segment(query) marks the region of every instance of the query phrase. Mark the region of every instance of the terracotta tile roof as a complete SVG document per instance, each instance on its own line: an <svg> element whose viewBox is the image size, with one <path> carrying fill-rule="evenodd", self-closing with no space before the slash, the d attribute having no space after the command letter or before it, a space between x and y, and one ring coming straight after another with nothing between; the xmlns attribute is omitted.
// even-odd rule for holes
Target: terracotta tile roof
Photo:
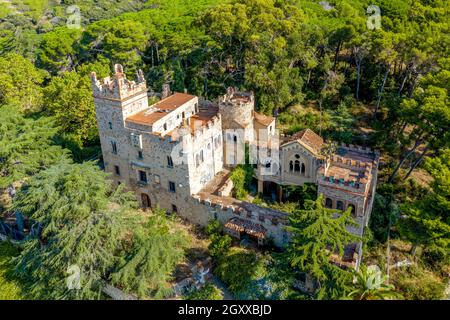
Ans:
<svg viewBox="0 0 450 320"><path fill-rule="evenodd" d="M255 121L256 121L262 125L265 126L269 126L275 119L275 118L271 116L267 116L262 114L256 113L258 112L253 112Z"/></svg>
<svg viewBox="0 0 450 320"><path fill-rule="evenodd" d="M324 140L318 135L311 130L309 129L305 129L301 131L300 131L289 137L286 143L291 143L289 142L297 141L307 148L309 150L315 154L317 155L321 153L320 152L324 144Z"/></svg>
<svg viewBox="0 0 450 320"><path fill-rule="evenodd" d="M183 93L174 93L174 94L156 103L147 109L126 118L126 121L141 124L147 125L151 125L174 110L185 104L196 97L195 96Z"/></svg>
<svg viewBox="0 0 450 320"><path fill-rule="evenodd" d="M260 238L265 238L266 233L266 229L261 225L235 217L231 219L225 224L225 228L236 231L240 232L244 232L250 235Z"/></svg>

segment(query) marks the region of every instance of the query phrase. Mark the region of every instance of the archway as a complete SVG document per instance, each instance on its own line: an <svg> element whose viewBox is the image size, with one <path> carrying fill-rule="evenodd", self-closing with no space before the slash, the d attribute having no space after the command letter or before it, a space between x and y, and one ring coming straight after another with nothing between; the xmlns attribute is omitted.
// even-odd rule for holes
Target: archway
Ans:
<svg viewBox="0 0 450 320"><path fill-rule="evenodd" d="M141 195L141 200L142 208L146 209L151 208L151 202L150 198L147 194L143 193Z"/></svg>
<svg viewBox="0 0 450 320"><path fill-rule="evenodd" d="M332 208L333 204L333 202L330 198L326 198L325 202L325 206L328 208Z"/></svg>

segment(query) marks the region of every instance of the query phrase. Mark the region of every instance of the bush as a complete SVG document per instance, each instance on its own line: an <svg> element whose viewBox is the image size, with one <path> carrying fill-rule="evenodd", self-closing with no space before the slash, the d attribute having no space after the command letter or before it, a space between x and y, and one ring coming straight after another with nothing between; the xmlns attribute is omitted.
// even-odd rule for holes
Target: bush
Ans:
<svg viewBox="0 0 450 320"><path fill-rule="evenodd" d="M221 228L220 222L217 220L211 220L205 228L205 232L210 238L212 235L219 234L220 234Z"/></svg>
<svg viewBox="0 0 450 320"><path fill-rule="evenodd" d="M239 299L244 298L248 298L251 290L255 288L255 282L262 279L267 274L266 267L266 259L262 256L252 251L241 248L231 248L227 253L219 257L218 258L218 263L213 273L220 278L228 287L229 290Z"/></svg>
<svg viewBox="0 0 450 320"><path fill-rule="evenodd" d="M205 286L197 290L192 291L185 299L188 300L223 300L223 295L220 289L218 288L214 285L208 282Z"/></svg>
<svg viewBox="0 0 450 320"><path fill-rule="evenodd" d="M214 258L216 258L220 256L225 254L230 248L232 243L232 239L231 237L227 235L214 234L209 238L211 239L211 243L208 247L210 255Z"/></svg>
<svg viewBox="0 0 450 320"><path fill-rule="evenodd" d="M408 300L437 300L442 299L446 285L435 275L429 271L419 266L413 266L406 269L402 269L396 270L396 274L393 275L393 281L395 286L403 295Z"/></svg>
<svg viewBox="0 0 450 320"><path fill-rule="evenodd" d="M242 200L246 198L251 188L251 184L253 176L253 169L251 165L239 165L230 173L230 178L233 183L233 190L234 196L238 199Z"/></svg>

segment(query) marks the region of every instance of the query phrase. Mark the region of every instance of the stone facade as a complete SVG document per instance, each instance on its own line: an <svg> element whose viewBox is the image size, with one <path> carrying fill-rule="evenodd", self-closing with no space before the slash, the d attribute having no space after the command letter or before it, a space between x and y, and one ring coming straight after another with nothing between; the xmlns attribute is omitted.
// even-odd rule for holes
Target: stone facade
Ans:
<svg viewBox="0 0 450 320"><path fill-rule="evenodd" d="M260 243L271 239L275 245L282 246L288 242L289 236L285 230L288 220L288 214L234 199L230 195L233 187L227 169L243 158L243 150L238 148L238 144L247 144L256 155L255 174L260 192L264 183L274 183L281 187L285 185L302 185L306 183L318 183L318 194L324 194L328 207L345 209L351 204L362 227L351 231L360 234L370 215L376 183L378 153L353 146L341 146L333 156L325 156L322 151L324 144L323 139L310 130L305 130L279 141L275 126L275 118L254 112L254 97L252 93L243 93L231 87L216 105L185 93L177 93L162 96L161 100L153 105L148 106L147 87L141 70L137 73L136 82L127 79L120 65L116 65L114 77L98 80L95 73L91 73L92 87L105 169L117 184L124 183L128 189L133 191L143 207L159 207L178 214L193 223L205 226L211 219L217 219L224 225L227 232L239 238L245 234L255 239ZM266 155L262 156L261 150L267 150Z"/></svg>

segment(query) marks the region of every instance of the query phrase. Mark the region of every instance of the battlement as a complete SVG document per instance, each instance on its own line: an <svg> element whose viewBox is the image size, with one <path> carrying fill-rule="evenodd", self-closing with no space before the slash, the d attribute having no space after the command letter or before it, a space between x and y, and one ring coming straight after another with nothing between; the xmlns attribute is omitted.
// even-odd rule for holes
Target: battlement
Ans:
<svg viewBox="0 0 450 320"><path fill-rule="evenodd" d="M231 105L238 106L250 104L253 104L255 100L254 101L254 96L253 92L241 92L237 90L237 89L233 87L229 87L226 94L219 99L219 104L226 105Z"/></svg>
<svg viewBox="0 0 450 320"><path fill-rule="evenodd" d="M103 79L98 79L95 72L90 73L92 89L94 98L101 98L115 100L122 100L139 93L146 92L147 88L146 83L142 70L138 70L136 78L136 81L131 81L127 79L125 73L123 72L123 68L120 64L116 64L114 67L115 72L113 78L107 77Z"/></svg>
<svg viewBox="0 0 450 320"><path fill-rule="evenodd" d="M197 203L219 210L232 214L236 216L256 222L263 223L267 225L282 226L288 224L288 214L268 208L261 207L250 203L244 202L228 197L219 197L212 195L197 194L192 196Z"/></svg>
<svg viewBox="0 0 450 320"><path fill-rule="evenodd" d="M380 154L380 151L378 150L374 150L370 148L362 146L358 146L351 144L347 144L341 143L338 147L337 149L345 149L349 151L367 155L371 155L375 158L379 158Z"/></svg>

